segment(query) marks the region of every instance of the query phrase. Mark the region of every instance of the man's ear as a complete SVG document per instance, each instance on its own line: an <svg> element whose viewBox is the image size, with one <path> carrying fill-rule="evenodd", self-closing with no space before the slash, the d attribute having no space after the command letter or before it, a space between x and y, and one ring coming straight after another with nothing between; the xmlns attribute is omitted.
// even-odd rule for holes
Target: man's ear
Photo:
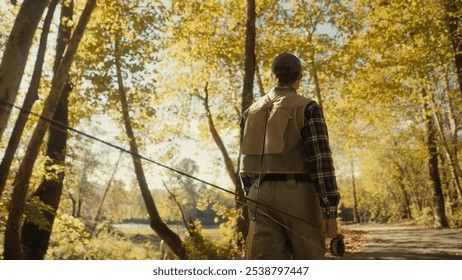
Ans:
<svg viewBox="0 0 462 280"><path fill-rule="evenodd" d="M273 73L271 73L271 78L273 82L277 82L277 78L275 74Z"/></svg>

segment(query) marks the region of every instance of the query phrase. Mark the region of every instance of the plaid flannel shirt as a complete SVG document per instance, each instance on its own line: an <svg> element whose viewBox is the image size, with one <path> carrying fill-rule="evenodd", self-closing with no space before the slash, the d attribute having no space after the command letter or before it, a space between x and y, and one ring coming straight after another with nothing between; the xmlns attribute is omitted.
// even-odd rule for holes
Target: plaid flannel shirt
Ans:
<svg viewBox="0 0 462 280"><path fill-rule="evenodd" d="M312 182L319 195L324 217L327 219L337 217L337 207L339 203L340 197L338 190L332 156L328 138L328 132L322 110L319 104L312 100L305 108L305 122L301 132L306 150L306 154L305 158L308 171Z"/></svg>

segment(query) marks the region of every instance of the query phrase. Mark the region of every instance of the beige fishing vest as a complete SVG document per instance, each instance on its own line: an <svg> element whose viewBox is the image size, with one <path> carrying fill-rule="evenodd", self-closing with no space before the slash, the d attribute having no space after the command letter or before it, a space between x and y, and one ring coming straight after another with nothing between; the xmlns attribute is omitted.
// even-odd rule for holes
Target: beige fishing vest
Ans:
<svg viewBox="0 0 462 280"><path fill-rule="evenodd" d="M304 111L306 106L311 100L297 94L293 89L286 87L275 87L266 95L253 104L244 114L245 124L241 149L240 173L247 173L256 174L260 173L299 174L308 173L305 164L305 149L301 135L301 129L304 124ZM263 160L260 158L263 152Z"/></svg>

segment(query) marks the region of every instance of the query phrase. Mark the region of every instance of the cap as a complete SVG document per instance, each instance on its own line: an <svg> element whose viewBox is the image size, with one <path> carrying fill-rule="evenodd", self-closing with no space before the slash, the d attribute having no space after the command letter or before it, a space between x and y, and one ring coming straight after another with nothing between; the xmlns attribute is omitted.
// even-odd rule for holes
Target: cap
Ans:
<svg viewBox="0 0 462 280"><path fill-rule="evenodd" d="M281 53L273 60L271 69L273 74L285 74L301 72L302 66L301 68L301 63L300 59L296 56L292 54L288 53Z"/></svg>

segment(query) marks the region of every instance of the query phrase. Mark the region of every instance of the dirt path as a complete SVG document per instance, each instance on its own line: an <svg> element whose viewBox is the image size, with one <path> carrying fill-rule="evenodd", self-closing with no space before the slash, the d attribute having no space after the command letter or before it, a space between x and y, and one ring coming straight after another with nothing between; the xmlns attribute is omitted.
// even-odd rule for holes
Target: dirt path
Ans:
<svg viewBox="0 0 462 280"><path fill-rule="evenodd" d="M353 230L365 231L369 233L370 239L364 246L353 252L345 255L344 259L355 260L372 260L376 259L383 260L414 260L433 259L446 260L451 259L462 260L462 230L458 229L434 229L420 228L413 226L408 226L381 224L367 224L363 225L352 225L344 226L348 229Z"/></svg>

